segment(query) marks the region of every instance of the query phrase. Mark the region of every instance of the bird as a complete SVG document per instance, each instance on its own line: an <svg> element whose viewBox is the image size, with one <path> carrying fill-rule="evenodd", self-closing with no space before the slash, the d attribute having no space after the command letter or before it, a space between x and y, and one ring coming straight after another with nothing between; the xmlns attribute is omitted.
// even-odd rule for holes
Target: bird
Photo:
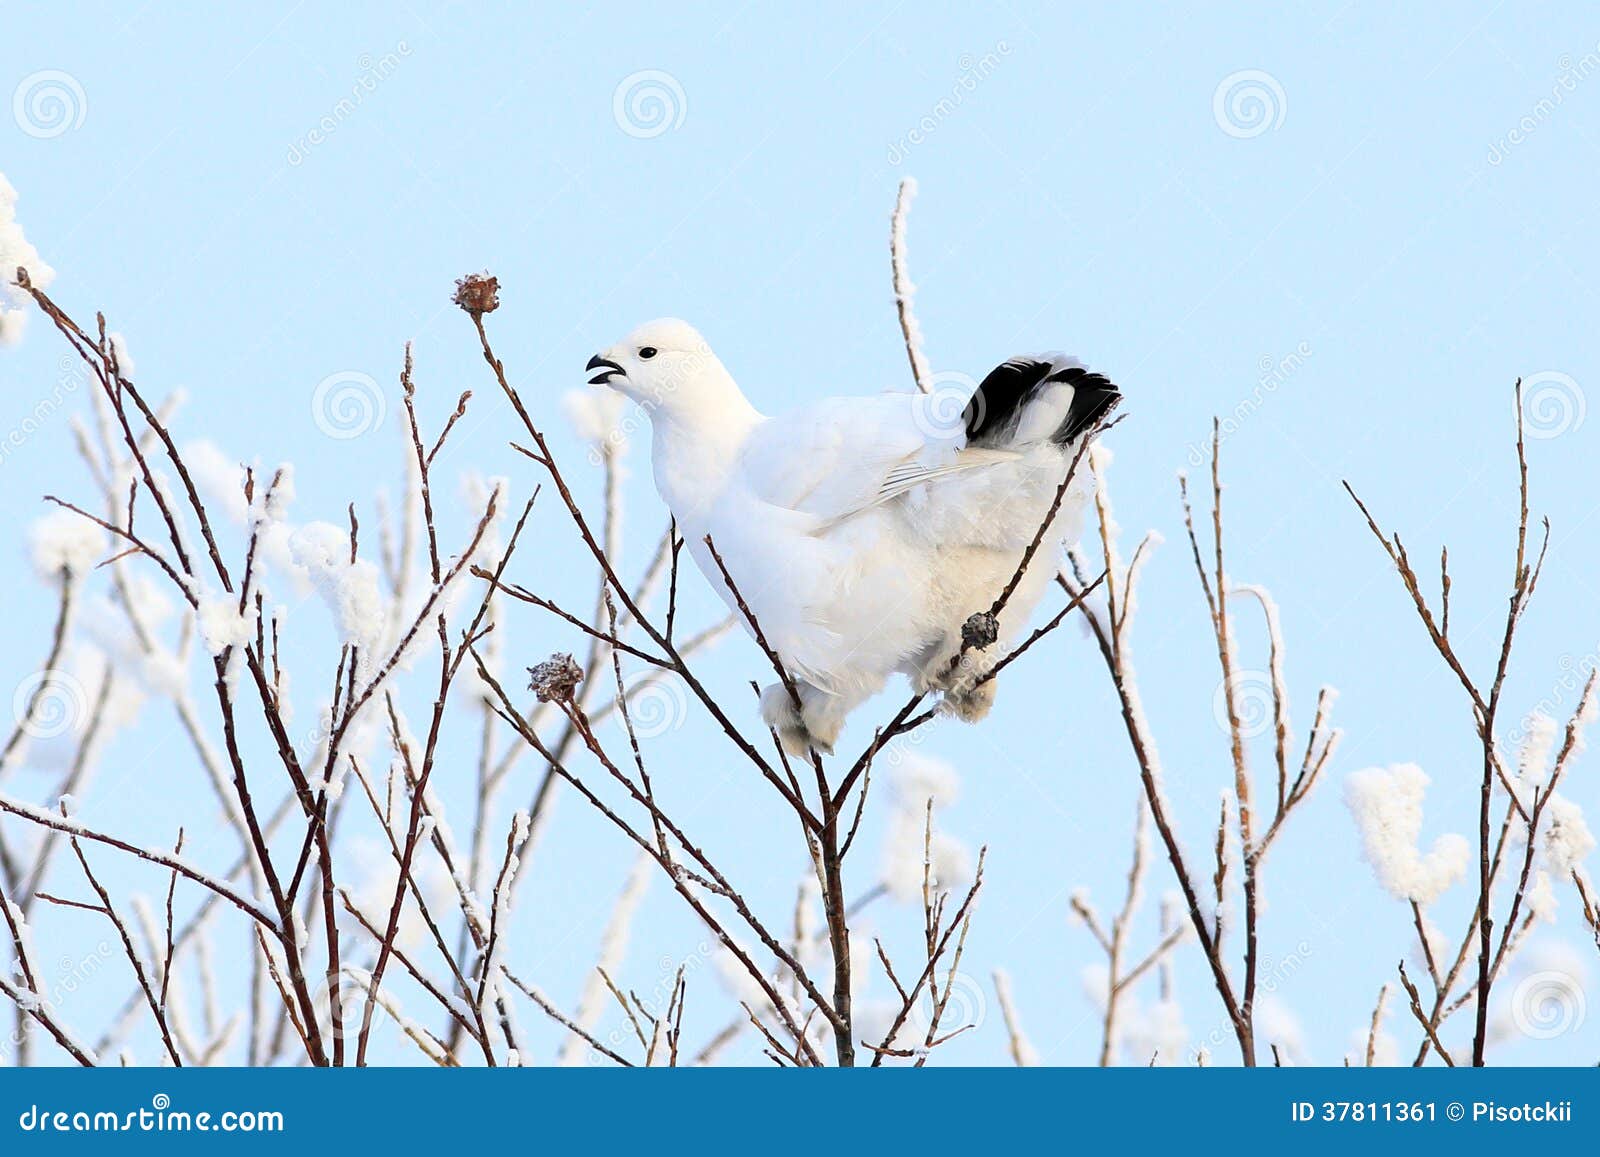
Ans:
<svg viewBox="0 0 1600 1157"><path fill-rule="evenodd" d="M997 680L986 677L1020 634L1058 570L1058 547L1077 538L1090 492L1087 469L1071 469L1122 397L1117 385L1065 354L1011 357L966 390L947 380L934 390L825 398L770 417L757 410L696 328L671 317L645 323L586 363L589 385L613 388L639 405L650 420L653 480L695 565L728 607L781 664L783 678L760 691L761 716L790 754L832 753L850 713L902 673L917 694L938 694L940 711L970 723L984 719L993 704ZM985 618L1036 542L1031 559L995 619Z"/></svg>

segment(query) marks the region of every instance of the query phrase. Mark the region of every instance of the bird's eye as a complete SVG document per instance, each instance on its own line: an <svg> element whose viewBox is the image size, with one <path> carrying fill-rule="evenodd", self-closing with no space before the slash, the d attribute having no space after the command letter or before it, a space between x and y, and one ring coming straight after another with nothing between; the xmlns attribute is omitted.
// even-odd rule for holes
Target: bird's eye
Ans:
<svg viewBox="0 0 1600 1157"><path fill-rule="evenodd" d="M639 348L638 355L642 360L647 360L651 359L657 355L658 351L655 347L647 346Z"/></svg>

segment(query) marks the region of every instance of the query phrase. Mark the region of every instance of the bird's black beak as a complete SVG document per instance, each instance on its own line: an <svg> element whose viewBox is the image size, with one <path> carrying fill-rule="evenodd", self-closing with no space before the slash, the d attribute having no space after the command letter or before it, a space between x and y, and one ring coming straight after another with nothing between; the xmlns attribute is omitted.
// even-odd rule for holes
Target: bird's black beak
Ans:
<svg viewBox="0 0 1600 1157"><path fill-rule="evenodd" d="M590 358L586 367L586 371L600 371L588 380L590 385L603 385L608 383L613 376L624 376L624 372L621 366L612 361L597 354Z"/></svg>

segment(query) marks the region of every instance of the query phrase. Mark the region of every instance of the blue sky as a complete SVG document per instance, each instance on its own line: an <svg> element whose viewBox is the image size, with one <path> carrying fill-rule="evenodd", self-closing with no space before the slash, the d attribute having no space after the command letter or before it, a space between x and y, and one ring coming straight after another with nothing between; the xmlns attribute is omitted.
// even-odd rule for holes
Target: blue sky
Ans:
<svg viewBox="0 0 1600 1157"><path fill-rule="evenodd" d="M297 464L300 518L331 518L401 479L398 368L403 342L414 341L425 417L436 425L465 387L478 393L439 469L509 475L519 504L538 479L506 446L510 418L448 293L461 273L489 267L503 281L496 347L592 502L598 481L559 413L588 356L646 318L676 314L697 324L760 408L908 384L889 288L886 219L901 177L921 184L910 222L910 263L933 368L977 376L1015 352L1065 347L1122 385L1128 417L1111 437L1115 507L1130 536L1157 527L1170 539L1147 569L1136 661L1184 834L1198 853L1231 770L1211 706L1217 678L1201 594L1182 544L1175 472L1194 466L1214 415L1238 417L1224 448L1232 574L1278 595L1300 735L1321 682L1340 688L1344 747L1269 866L1266 954L1299 960L1275 995L1298 1014L1310 1058L1338 1064L1412 940L1407 911L1374 885L1340 795L1351 770L1415 760L1433 776L1426 839L1473 824L1476 790L1470 715L1339 482L1347 478L1423 559L1451 544L1458 640L1480 671L1494 661L1515 529L1512 383L1520 373L1569 406L1560 434L1531 441L1535 507L1554 524L1549 561L1507 697L1516 718L1600 649L1600 533L1593 470L1600 419L1580 420L1597 363L1593 176L1600 153L1600 22L1583 5L1464 4L1408 13L1361 3L1230 9L976 3L937 9L900 4L587 6L548 11L495 5L6 6L0 88L18 98L0 124L0 168L20 192L19 220L59 276L51 292L80 317L100 308L127 338L145 388L187 392L180 429L246 459ZM1109 906L1121 883L1137 786L1106 674L1076 629L1015 670L981 728L938 727L923 746L960 769L964 789L946 827L992 852L970 969L1009 968L1030 1034L1048 1062L1091 1063L1099 1042L1078 977L1097 953L1066 917L1068 894L1084 885ZM574 1000L629 854L574 798L564 800L519 909L518 956L551 994ZM769 910L782 913L805 863L767 798L699 720L654 743L658 774ZM155 709L109 754L85 813L120 829L165 832L206 800ZM44 492L88 493L65 420L52 420L0 463L0 514L17 545ZM36 317L25 343L0 353L0 425L14 426L56 380L62 348ZM630 977L643 989L702 936L658 881L636 927ZM312 407L317 383L350 372L381 383L388 419L359 438L326 437ZM13 597L0 645L12 657L39 653L51 605L16 544L0 560ZM586 600L573 538L552 506L541 509L521 580ZM640 459L627 486L626 560L639 567L664 520ZM617 113L618 86L641 71L666 74L671 123L632 122ZM1600 1007L1585 1027L1549 1042L1508 1041L1502 1059L1593 1063ZM1192 945L1180 952L1178 992L1196 1039L1222 1020ZM531 662L577 640L531 613L511 615L508 645ZM33 120L20 97L44 72L66 73L69 124ZM708 677L737 701L760 656L738 639L706 661ZM990 1012L947 1056L979 1064L1003 1059L1004 1029ZM1580 763L1567 791L1594 810L1597 769ZM1441 902L1440 924L1459 929L1470 904L1460 885ZM885 905L876 919L903 938L915 914ZM1539 939L1583 944L1568 898L1565 922ZM1251 666L1266 662L1253 621L1242 639ZM1414 1035L1397 1003L1389 1022L1407 1050ZM697 587L687 605L705 621L715 609Z"/></svg>

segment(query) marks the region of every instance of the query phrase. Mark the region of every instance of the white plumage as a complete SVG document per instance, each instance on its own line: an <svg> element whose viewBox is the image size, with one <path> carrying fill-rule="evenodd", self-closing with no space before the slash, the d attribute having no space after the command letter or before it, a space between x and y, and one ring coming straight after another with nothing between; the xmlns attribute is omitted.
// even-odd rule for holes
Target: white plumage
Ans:
<svg viewBox="0 0 1600 1157"><path fill-rule="evenodd" d="M791 751L830 750L851 710L881 689L895 671L907 675L917 690L942 693L944 709L969 721L983 717L992 702L995 682L978 683L1027 620L1056 569L1058 544L1077 535L1089 483L1087 466L1081 467L1044 541L999 618L999 644L974 652L952 670L968 616L987 611L1012 576L1049 510L1079 443L1118 401L1116 387L1064 356L1014 359L990 373L970 401L941 393L897 393L823 400L770 419L757 412L698 333L680 320L651 321L590 361L591 382L616 388L642 405L653 423L653 477L698 567L732 610L737 604L705 542L707 535L801 694L800 714L781 683L763 693L762 713Z"/></svg>

